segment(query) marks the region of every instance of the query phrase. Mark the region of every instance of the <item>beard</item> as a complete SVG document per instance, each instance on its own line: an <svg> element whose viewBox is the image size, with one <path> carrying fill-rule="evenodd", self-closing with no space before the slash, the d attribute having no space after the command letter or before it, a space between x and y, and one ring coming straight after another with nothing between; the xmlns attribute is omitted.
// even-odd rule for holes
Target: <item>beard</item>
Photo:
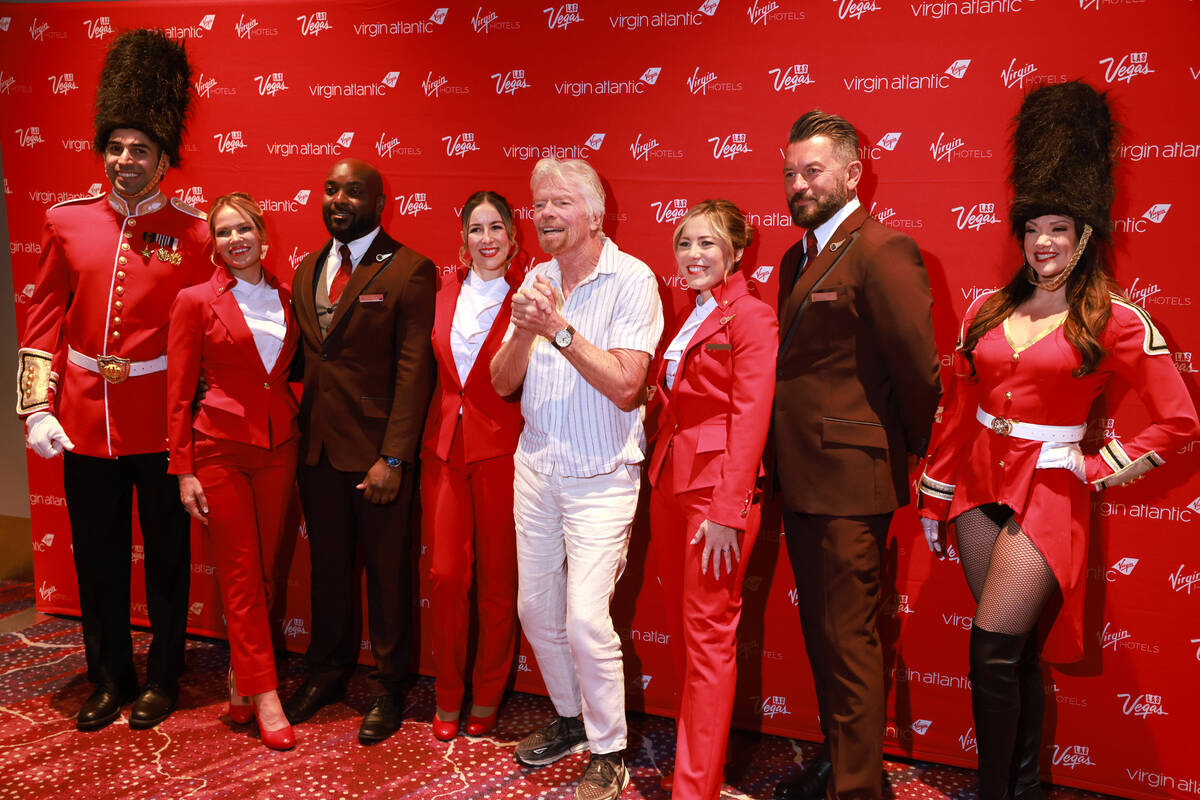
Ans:
<svg viewBox="0 0 1200 800"><path fill-rule="evenodd" d="M789 208L793 221L797 226L807 229L813 229L827 221L849 201L849 194L844 187L839 187L827 195L817 199L815 205L806 208L801 206L801 202L806 199L802 194L798 193L789 198Z"/></svg>

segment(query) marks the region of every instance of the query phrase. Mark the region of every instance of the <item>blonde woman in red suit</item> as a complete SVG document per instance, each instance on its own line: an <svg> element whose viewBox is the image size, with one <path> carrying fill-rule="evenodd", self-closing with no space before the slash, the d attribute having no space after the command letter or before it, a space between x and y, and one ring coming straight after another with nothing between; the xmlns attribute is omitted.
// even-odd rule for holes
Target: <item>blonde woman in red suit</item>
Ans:
<svg viewBox="0 0 1200 800"><path fill-rule="evenodd" d="M479 634L472 674L472 704L466 727L468 736L481 736L492 730L513 662L517 632L516 603L517 576L513 506L513 458L522 425L520 403L499 397L492 386L488 367L509 324L512 294L522 281L512 213L507 201L497 193L480 190L469 197L462 210L462 269L445 279L437 294L432 342L439 375L423 437L421 490L423 543L429 550L437 708L432 726L435 737L444 741L456 737L465 690L471 589L475 586Z"/></svg>
<svg viewBox="0 0 1200 800"><path fill-rule="evenodd" d="M189 514L206 527L216 565L231 650L229 715L234 722L245 723L256 716L264 744L275 749L290 749L296 742L277 695L277 680L265 592L264 569L281 531L293 485L298 455L297 402L288 384L289 368L299 340L288 289L263 270L260 258L266 248L262 210L247 194L235 193L217 198L208 216L214 253L222 261L208 282L181 291L171 309L168 342L168 422L169 472L178 476L181 499ZM195 411L192 405L201 376L207 388Z"/></svg>
<svg viewBox="0 0 1200 800"><path fill-rule="evenodd" d="M673 235L678 272L696 295L652 373L654 398L660 403L659 423L648 475L653 488L650 504L652 540L673 640L679 691L675 772L663 782L679 798L707 800L719 798L736 680L736 638L745 565L760 525L760 505L756 490L774 395L778 324L774 311L754 294L739 266L753 234L742 211L727 200L707 200L689 210Z"/></svg>

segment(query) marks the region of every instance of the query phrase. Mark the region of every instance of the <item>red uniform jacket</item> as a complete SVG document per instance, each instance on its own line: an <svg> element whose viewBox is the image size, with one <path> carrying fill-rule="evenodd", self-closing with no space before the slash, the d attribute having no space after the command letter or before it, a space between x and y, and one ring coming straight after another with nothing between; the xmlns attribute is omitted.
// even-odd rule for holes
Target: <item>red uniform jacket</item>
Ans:
<svg viewBox="0 0 1200 800"><path fill-rule="evenodd" d="M219 267L208 282L183 290L171 308L168 347L168 387L169 475L194 473L193 431L215 439L228 440L270 449L297 436L298 403L288 383L291 362L297 348L299 332L290 303L290 293L268 275L271 286L276 286L285 314L287 330L281 351L269 374L264 367L241 309L231 291L236 281L225 267ZM196 413L192 408L198 380L203 375L207 388Z"/></svg>
<svg viewBox="0 0 1200 800"><path fill-rule="evenodd" d="M774 310L749 292L744 274L736 271L721 285L712 290L719 306L702 322L685 349L676 372L674 387L667 390L664 381L666 362L660 358L652 372L657 402L661 403L648 476L652 485L657 483L669 450L673 450L674 484L677 493L711 487L713 492L708 519L735 529L744 529L758 476L762 475L762 456L768 432L774 393L778 324ZM676 333L686 320L689 308L675 327Z"/></svg>
<svg viewBox="0 0 1200 800"><path fill-rule="evenodd" d="M490 362L499 348L510 321L512 296L524 277L524 270L515 260L504 277L510 288L464 384L460 380L451 349L451 329L458 299L467 271L462 269L446 279L437 293L434 325L431 337L437 369L437 382L425 427L422 444L422 455L447 460L458 420L461 412L464 455L467 463L515 453L523 423L520 403L503 399L494 391L490 376Z"/></svg>
<svg viewBox="0 0 1200 800"><path fill-rule="evenodd" d="M108 383L99 375L67 360L68 345L85 356L119 356L136 362L152 360L166 353L168 311L182 288L204 281L213 269L208 257L209 234L203 213L159 193L130 209L124 200L111 194L61 203L46 211L43 245L35 292L29 306L20 355L21 386L17 410L22 415L45 409L55 413L79 455L107 457L166 451L166 371L131 377L119 384ZM48 388L43 367L49 363Z"/></svg>

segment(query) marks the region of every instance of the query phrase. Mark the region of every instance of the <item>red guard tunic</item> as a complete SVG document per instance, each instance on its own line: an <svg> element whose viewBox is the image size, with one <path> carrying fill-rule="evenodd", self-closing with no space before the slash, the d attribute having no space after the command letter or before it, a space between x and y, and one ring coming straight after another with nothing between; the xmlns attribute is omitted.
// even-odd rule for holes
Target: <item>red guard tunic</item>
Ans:
<svg viewBox="0 0 1200 800"><path fill-rule="evenodd" d="M957 381L943 427L937 432L919 487L921 515L946 521L985 503L1001 503L1013 509L1016 521L1043 554L1065 598L1046 643L1046 659L1066 662L1082 656L1082 615L1090 506L1089 490L1122 484L1165 462L1163 457L1200 431L1194 406L1164 340L1144 310L1113 295L1111 317L1100 338L1106 353L1094 371L1077 379L1071 373L1081 365L1080 353L1067 341L1061 324L1027 346L1014 348L1006 334L1006 325L997 325L981 337L974 350L975 378L966 378L971 369L959 350L955 356ZM976 418L977 408L1004 419L1049 426L1076 426L1085 422L1090 407L1115 374L1124 377L1137 393L1155 421L1131 439L1106 441L1099 454L1084 456L1088 486L1066 469L1035 469L1042 442L1002 435L984 427ZM976 300L965 315L959 338L960 342L988 292Z"/></svg>
<svg viewBox="0 0 1200 800"><path fill-rule="evenodd" d="M214 268L208 258L208 227L203 213L159 193L130 207L123 198L112 194L63 202L46 211L42 252L34 294L29 306L19 363L18 413L24 415L46 409L55 413L79 454L107 458L166 450L166 369L130 377L119 383L109 383L99 374L68 359L68 347L87 357L116 356L136 363L156 359L166 353L168 312L180 289L206 280Z"/></svg>

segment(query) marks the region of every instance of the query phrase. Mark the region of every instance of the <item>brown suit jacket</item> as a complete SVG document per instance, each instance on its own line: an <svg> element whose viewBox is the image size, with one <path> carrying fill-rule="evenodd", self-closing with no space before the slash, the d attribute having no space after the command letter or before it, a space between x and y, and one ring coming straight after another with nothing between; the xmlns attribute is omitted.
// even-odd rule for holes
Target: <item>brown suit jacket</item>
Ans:
<svg viewBox="0 0 1200 800"><path fill-rule="evenodd" d="M335 470L365 472L382 454L414 462L434 382L433 362L430 336L435 315L436 269L429 259L398 243L381 230L352 274L339 301L326 338L322 339L315 309L316 282L333 242L302 260L293 280L293 301L302 336L303 393L300 414L302 460L310 466L317 464L323 448Z"/></svg>
<svg viewBox="0 0 1200 800"><path fill-rule="evenodd" d="M941 391L938 360L931 317L932 302L927 273L914 240L875 221L861 206L842 223L826 246L792 286L804 254L803 239L787 251L781 263L779 281L780 346L773 417L775 474L785 506L799 513L846 516L888 513L909 502L906 452L924 455Z"/></svg>

